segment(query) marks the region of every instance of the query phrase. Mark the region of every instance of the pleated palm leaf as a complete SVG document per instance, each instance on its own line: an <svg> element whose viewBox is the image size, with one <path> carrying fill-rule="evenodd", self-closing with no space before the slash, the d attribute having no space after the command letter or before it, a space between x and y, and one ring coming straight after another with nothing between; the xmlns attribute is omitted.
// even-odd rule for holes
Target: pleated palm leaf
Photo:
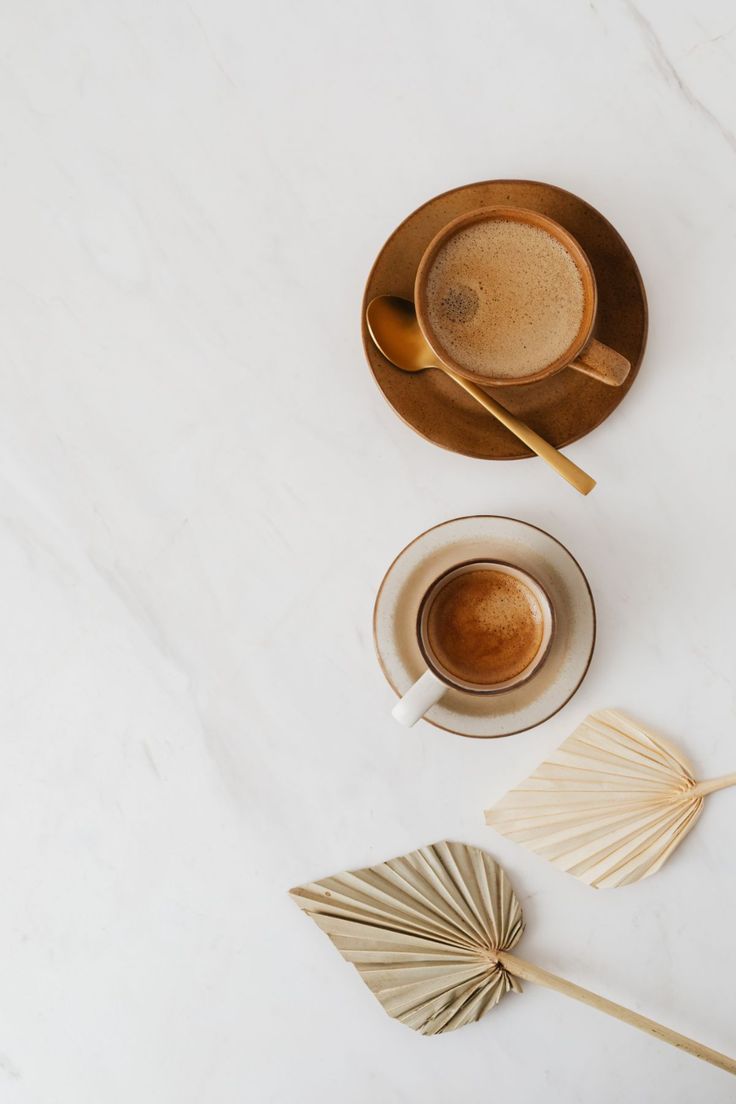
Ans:
<svg viewBox="0 0 736 1104"><path fill-rule="evenodd" d="M615 887L633 883L656 872L695 824L707 793L736 783L736 774L697 783L686 759L669 744L618 712L607 710L591 714L530 777L510 791L485 814L487 823L501 834L529 848L558 867L597 888Z"/></svg>
<svg viewBox="0 0 736 1104"><path fill-rule="evenodd" d="M476 1019L519 985L495 958L495 951L514 947L523 929L520 906L501 868L485 852L445 841L364 870L348 872L291 891L293 897L313 918L349 962L353 964L389 1014L425 1034L439 1033ZM366 945L368 929L372 936Z"/></svg>
<svg viewBox="0 0 736 1104"><path fill-rule="evenodd" d="M450 1031L478 1019L511 991L521 992L521 979L539 983L605 1012L732 1073L736 1073L735 1060L523 960L510 952L522 935L524 925L520 904L503 869L484 851L447 840L365 869L342 873L291 890L291 897L316 923L358 973L388 1014L425 1035Z"/></svg>

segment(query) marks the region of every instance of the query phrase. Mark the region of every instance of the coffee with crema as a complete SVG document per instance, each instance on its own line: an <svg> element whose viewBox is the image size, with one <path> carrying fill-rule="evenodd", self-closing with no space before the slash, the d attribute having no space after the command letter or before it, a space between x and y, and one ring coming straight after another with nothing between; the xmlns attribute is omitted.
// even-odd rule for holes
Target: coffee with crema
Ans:
<svg viewBox="0 0 736 1104"><path fill-rule="evenodd" d="M427 612L425 623L425 644L437 663L452 678L481 688L494 686L516 677L531 664L541 649L544 633L544 615L536 596L519 578L496 569L479 567L453 575L437 592Z"/></svg>
<svg viewBox="0 0 736 1104"><path fill-rule="evenodd" d="M489 218L462 228L441 246L430 267L426 283L426 313L437 343L464 369L491 378L524 378L542 371L565 354L576 341L582 322L585 306L583 282L576 263L564 245L544 229L511 219Z"/></svg>

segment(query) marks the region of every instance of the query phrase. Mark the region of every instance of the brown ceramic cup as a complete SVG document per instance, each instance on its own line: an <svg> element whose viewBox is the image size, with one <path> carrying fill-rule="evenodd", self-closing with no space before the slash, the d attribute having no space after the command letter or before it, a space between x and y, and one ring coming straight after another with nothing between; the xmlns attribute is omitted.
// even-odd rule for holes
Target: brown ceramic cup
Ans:
<svg viewBox="0 0 736 1104"><path fill-rule="evenodd" d="M460 215L440 230L429 244L422 257L416 274L414 294L418 322L426 339L436 356L458 374L479 384L489 386L516 386L543 380L567 366L611 386L621 386L632 367L626 357L593 338L597 309L597 289L595 275L589 259L576 239L554 220L538 212L514 206L489 206ZM440 251L457 233L485 220L496 220L516 222L544 231L564 247L577 269L583 287L583 308L575 337L563 353L539 370L518 375L494 375L473 370L454 357L438 337L428 309L427 283L429 274Z"/></svg>

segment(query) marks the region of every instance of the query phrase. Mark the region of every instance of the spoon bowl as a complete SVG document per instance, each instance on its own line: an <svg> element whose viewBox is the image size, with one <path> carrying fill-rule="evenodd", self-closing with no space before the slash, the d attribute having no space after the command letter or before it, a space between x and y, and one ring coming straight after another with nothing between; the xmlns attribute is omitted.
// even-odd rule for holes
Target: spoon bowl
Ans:
<svg viewBox="0 0 736 1104"><path fill-rule="evenodd" d="M385 357L393 364L404 371L413 372L421 371L436 365L437 359L427 342L419 326L413 302L394 296L380 296L370 301L366 313L367 325L373 341Z"/></svg>

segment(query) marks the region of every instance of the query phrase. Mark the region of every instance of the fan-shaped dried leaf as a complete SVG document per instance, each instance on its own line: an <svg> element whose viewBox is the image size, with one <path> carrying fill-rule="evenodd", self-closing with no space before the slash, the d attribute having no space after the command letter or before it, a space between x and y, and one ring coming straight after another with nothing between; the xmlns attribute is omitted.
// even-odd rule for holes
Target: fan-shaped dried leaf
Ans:
<svg viewBox="0 0 736 1104"><path fill-rule="evenodd" d="M591 714L533 774L486 812L486 822L503 835L522 844L593 887L613 887L633 883L657 871L695 823L704 803L687 762L677 751L620 713L609 710Z"/></svg>
<svg viewBox="0 0 736 1104"><path fill-rule="evenodd" d="M390 1015L426 1035L451 1030L475 1020L491 1008L510 990L520 991L520 983L494 959L494 952L512 949L523 931L522 911L506 875L487 853L466 845L444 841L369 868L344 873L291 890L291 896L330 938L344 958L355 966L362 978Z"/></svg>

